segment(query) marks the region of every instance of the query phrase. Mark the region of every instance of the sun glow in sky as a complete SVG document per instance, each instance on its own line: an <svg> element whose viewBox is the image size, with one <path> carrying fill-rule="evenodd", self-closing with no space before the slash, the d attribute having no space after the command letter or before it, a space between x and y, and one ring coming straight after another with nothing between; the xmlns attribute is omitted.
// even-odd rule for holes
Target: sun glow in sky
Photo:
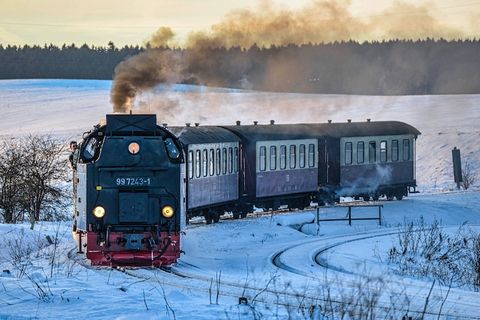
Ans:
<svg viewBox="0 0 480 320"><path fill-rule="evenodd" d="M59 45L66 43L105 45L112 40L117 46L143 44L161 26L168 26L182 38L191 32L208 30L210 26L219 22L232 10L246 8L261 10L261 4L267 2L293 10L300 8L316 0L298 0L294 2L286 0L246 0L242 1L230 0L140 0L133 1L113 0L84 0L80 1L64 0L0 0L0 44L38 44L51 43ZM428 13L443 24L461 30L465 37L480 37L480 1L466 0L438 0L429 2L409 0L404 2L416 5L421 4L428 7ZM367 19L383 13L395 0L380 1L368 0L329 0L348 5L349 10L353 16ZM394 15L407 17L412 12L398 12Z"/></svg>

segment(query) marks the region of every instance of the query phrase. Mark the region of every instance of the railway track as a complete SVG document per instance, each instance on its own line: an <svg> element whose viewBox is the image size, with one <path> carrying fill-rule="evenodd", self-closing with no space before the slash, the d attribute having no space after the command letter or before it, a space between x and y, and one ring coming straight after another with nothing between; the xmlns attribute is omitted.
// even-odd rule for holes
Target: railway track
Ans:
<svg viewBox="0 0 480 320"><path fill-rule="evenodd" d="M478 300L479 296L477 293L456 289L445 288L444 292L449 292L449 296L439 297L441 301L429 302L427 310L424 304L430 296L429 290L432 284L417 280L412 280L405 284L397 278L389 278L385 281L380 281L380 277L368 275L350 270L345 270L340 267L329 264L323 256L334 248L358 241L391 236L398 234L398 231L382 231L374 234L367 232L349 236L335 236L293 245L277 253L272 256L272 263L279 268L287 272L313 279L319 279L321 274L329 272L331 277L340 274L344 279L341 283L343 289L348 288L352 290L358 289L359 285L377 284L384 283L382 290L389 290L388 294L408 297L413 302L417 305L409 305L409 313L418 316L443 317L447 318L452 317L456 319L480 319L480 315L476 315L478 311ZM390 301L379 301L377 308L388 311L391 306ZM300 266L287 263L293 259L306 261ZM472 317L461 312L462 309L471 310ZM409 292L415 292L415 294L405 293L406 285ZM302 255L298 252L309 252Z"/></svg>

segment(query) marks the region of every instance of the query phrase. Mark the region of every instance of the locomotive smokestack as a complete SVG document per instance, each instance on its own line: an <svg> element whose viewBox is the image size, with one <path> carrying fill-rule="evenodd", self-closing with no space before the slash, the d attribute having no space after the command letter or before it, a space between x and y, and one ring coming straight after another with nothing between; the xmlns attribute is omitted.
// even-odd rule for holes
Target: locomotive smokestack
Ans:
<svg viewBox="0 0 480 320"><path fill-rule="evenodd" d="M275 123L275 121L274 120L270 120L270 125L274 125Z"/></svg>
<svg viewBox="0 0 480 320"><path fill-rule="evenodd" d="M350 123L353 121L351 119L347 119L347 122Z"/></svg>
<svg viewBox="0 0 480 320"><path fill-rule="evenodd" d="M368 123L369 122L372 120L369 118L366 119Z"/></svg>
<svg viewBox="0 0 480 320"><path fill-rule="evenodd" d="M186 127L190 127L191 125L191 123L185 123Z"/></svg>
<svg viewBox="0 0 480 320"><path fill-rule="evenodd" d="M241 121L238 121L237 119L236 124L238 126L240 126L241 125Z"/></svg>
<svg viewBox="0 0 480 320"><path fill-rule="evenodd" d="M258 121L255 121L253 122L255 126L258 125Z"/></svg>
<svg viewBox="0 0 480 320"><path fill-rule="evenodd" d="M198 127L200 124L201 123L195 123L195 127Z"/></svg>
<svg viewBox="0 0 480 320"><path fill-rule="evenodd" d="M328 122L329 124L332 123L332 120L329 119Z"/></svg>
<svg viewBox="0 0 480 320"><path fill-rule="evenodd" d="M162 126L166 128L167 128L168 124L166 123L162 123Z"/></svg>

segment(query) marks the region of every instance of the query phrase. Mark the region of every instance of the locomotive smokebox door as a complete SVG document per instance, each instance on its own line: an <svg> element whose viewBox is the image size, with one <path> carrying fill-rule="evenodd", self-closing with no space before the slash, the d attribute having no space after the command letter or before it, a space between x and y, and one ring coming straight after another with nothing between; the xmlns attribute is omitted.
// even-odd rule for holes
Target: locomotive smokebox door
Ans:
<svg viewBox="0 0 480 320"><path fill-rule="evenodd" d="M123 192L119 194L119 218L120 222L139 222L146 223L148 218L148 193L129 193Z"/></svg>

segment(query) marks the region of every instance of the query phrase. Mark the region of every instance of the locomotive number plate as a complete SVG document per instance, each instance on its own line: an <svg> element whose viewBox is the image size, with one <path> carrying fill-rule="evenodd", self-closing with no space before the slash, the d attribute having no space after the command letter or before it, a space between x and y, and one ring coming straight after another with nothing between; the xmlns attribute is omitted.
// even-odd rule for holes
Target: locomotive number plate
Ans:
<svg viewBox="0 0 480 320"><path fill-rule="evenodd" d="M153 183L151 178L143 177L119 177L115 179L115 182L117 186L149 186Z"/></svg>

